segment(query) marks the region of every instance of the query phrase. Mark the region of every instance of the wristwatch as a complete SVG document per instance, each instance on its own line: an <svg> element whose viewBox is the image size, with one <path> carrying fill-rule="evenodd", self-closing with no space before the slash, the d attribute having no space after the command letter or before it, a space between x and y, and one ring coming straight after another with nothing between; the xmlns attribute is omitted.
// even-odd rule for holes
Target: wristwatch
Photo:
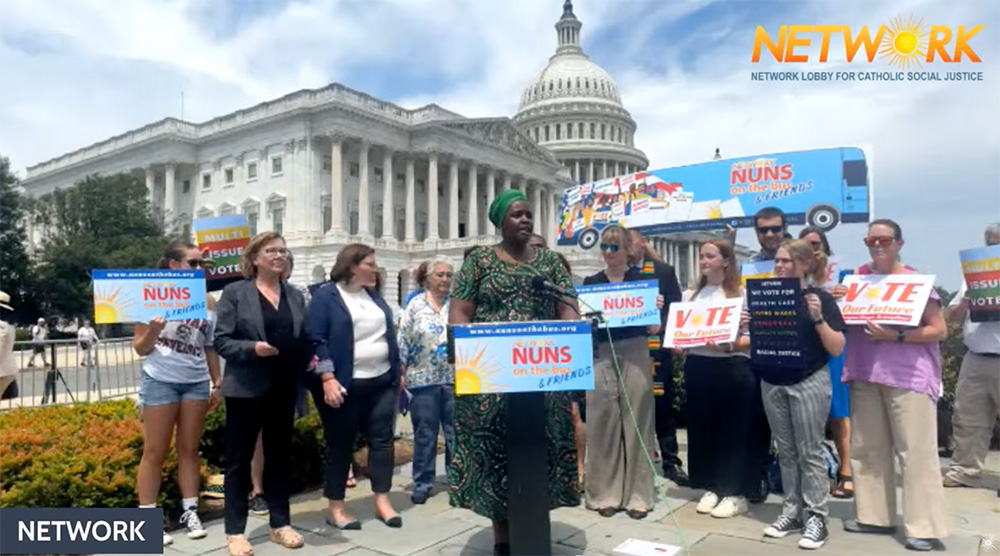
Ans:
<svg viewBox="0 0 1000 556"><path fill-rule="evenodd" d="M905 336L904 331L900 329L901 330L897 330L897 342L900 343L904 343L905 341Z"/></svg>

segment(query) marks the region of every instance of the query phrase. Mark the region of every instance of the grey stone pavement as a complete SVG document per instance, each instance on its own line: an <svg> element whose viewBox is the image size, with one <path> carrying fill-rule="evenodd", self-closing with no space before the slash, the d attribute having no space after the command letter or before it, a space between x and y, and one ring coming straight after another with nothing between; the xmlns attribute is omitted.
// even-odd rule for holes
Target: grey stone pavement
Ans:
<svg viewBox="0 0 1000 556"><path fill-rule="evenodd" d="M339 531L325 524L324 513L327 503L319 490L304 493L292 499L292 524L304 535L306 544L299 550L287 550L268 541L268 518L251 516L246 533L258 555L268 555L435 556L469 555L484 556L492 555L492 535L489 521L469 511L450 507L443 475L428 503L415 507L410 501L410 469L408 464L397 469L391 499L405 521L401 529L390 529L375 519L373 495L366 480L348 492L348 509L364 523L361 531ZM661 478L657 508L643 521L634 521L622 513L607 519L580 506L552 511L552 555L613 555L616 547L631 538L683 547L679 554L701 555L765 556L808 553L797 548L797 534L781 539L764 539L762 529L780 514L780 497L772 494L764 504L752 506L749 514L725 520L697 514L694 508L702 492L679 487ZM934 554L1000 556L1000 499L995 491L1000 487L1000 453L992 452L987 467L994 471L983 480L991 489L946 489L946 511L951 522L945 550ZM830 541L815 553L829 555L881 555L914 554L904 548L902 536L890 537L850 534L842 530L843 520L854 517L853 501L830 499ZM206 523L209 534L204 540L189 540L181 530L173 532L174 544L164 549L165 555L228 555L222 521ZM400 420L400 433L409 428L409 419ZM678 431L683 451L686 439L685 431ZM443 456L438 457L438 471L443 474Z"/></svg>

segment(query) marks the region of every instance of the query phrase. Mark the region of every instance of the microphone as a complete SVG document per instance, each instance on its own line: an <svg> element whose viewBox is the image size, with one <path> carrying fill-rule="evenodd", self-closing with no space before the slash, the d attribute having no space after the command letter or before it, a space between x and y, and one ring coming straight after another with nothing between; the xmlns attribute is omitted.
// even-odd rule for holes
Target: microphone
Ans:
<svg viewBox="0 0 1000 556"><path fill-rule="evenodd" d="M576 298L576 295L559 286L542 276L534 276L532 280L532 285L535 290L549 293L553 293L562 297Z"/></svg>

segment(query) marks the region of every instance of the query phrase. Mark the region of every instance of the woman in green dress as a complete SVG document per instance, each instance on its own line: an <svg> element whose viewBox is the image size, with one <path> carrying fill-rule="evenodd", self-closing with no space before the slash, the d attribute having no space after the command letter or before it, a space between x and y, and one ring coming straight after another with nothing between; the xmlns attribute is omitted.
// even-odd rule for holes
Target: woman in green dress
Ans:
<svg viewBox="0 0 1000 556"><path fill-rule="evenodd" d="M470 251L455 279L449 316L449 324L545 320L570 320L578 318L575 308L535 292L531 284L534 276L542 276L568 291L573 291L572 281L558 255L554 251L536 249L528 245L533 229L533 216L524 193L512 188L498 196L489 208L489 219L501 233L502 242L492 247L477 247ZM458 396L455 401L454 414L456 447L450 474L450 505L469 509L493 521L495 554L510 554L507 505L507 488L506 399L501 394ZM570 392L546 393L546 425L550 508L579 505L576 453Z"/></svg>

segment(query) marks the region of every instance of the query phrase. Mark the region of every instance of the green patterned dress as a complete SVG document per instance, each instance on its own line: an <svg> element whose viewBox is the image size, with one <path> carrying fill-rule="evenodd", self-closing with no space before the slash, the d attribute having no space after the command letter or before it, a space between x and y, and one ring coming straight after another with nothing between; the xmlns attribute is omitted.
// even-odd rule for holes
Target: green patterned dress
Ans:
<svg viewBox="0 0 1000 556"><path fill-rule="evenodd" d="M492 520L507 520L507 492L506 399L501 394L457 396L454 403L454 418L456 445L450 473L450 502L452 506L466 508ZM500 259L492 247L477 247L469 253L455 279L452 297L474 303L476 307L473 322L500 322L556 319L558 313L555 301L541 298L532 288L532 277L540 275L566 290L573 291L572 281L555 252L540 251L533 262L527 263L512 263ZM550 508L579 505L576 450L569 392L546 393L549 492Z"/></svg>

